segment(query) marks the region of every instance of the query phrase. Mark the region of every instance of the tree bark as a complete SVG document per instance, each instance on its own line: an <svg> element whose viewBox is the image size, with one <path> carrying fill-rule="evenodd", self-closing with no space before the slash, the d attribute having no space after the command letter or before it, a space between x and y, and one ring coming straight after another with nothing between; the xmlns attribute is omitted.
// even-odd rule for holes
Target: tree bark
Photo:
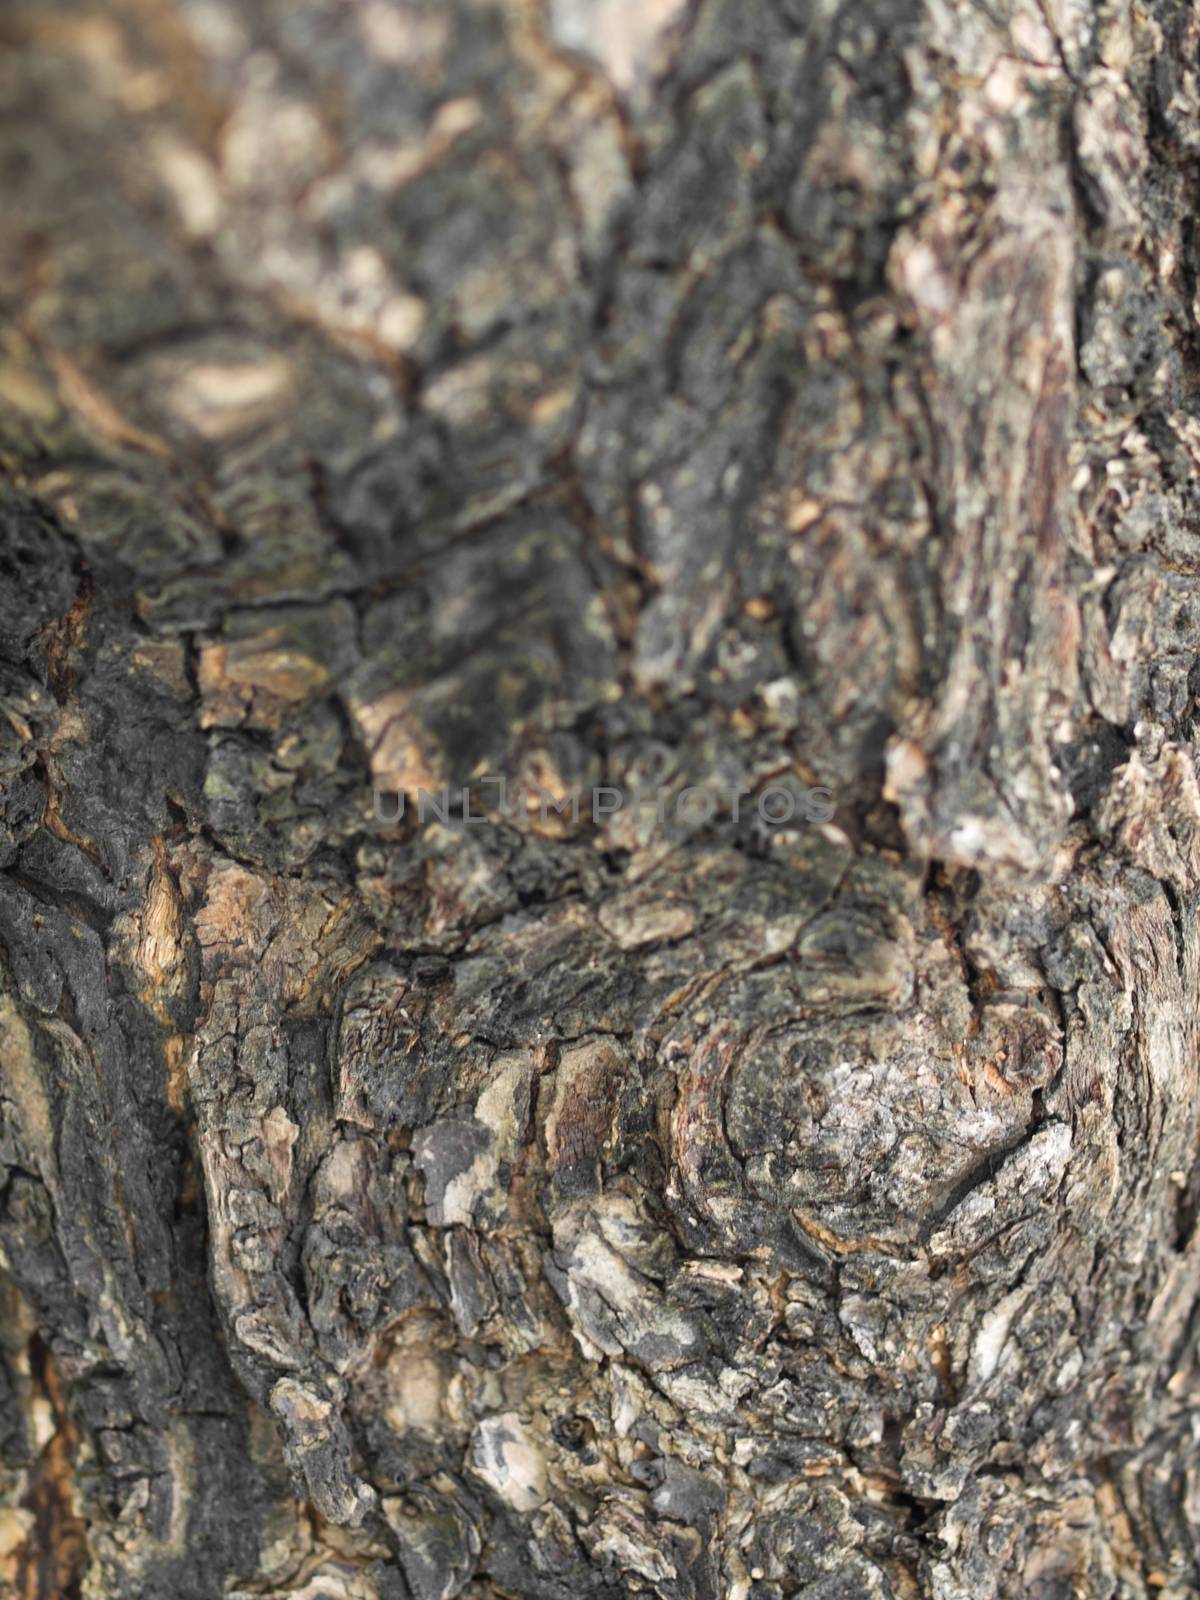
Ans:
<svg viewBox="0 0 1200 1600"><path fill-rule="evenodd" d="M1184 0L361 0L125 0L44 7L17 0L3 20L0 285L0 1592L27 1600L497 1600L1179 1599L1200 1595L1198 1066L1200 409L1196 399L1200 20Z"/></svg>

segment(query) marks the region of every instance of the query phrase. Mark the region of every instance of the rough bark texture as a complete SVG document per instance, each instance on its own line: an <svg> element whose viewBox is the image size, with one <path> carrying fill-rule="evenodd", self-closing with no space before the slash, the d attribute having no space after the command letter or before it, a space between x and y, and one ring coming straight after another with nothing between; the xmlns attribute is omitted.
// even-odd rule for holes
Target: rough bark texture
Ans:
<svg viewBox="0 0 1200 1600"><path fill-rule="evenodd" d="M0 302L0 1592L25 1600L451 1600L717 1600L1111 1600L1200 1596L1198 1071L1200 407L1197 403L1200 24L1185 0L291 0L114 0L92 8L17 2L2 19ZM664 826L650 809L572 817L570 790L659 784L713 795ZM833 821L762 826L755 798L788 785L832 791ZM473 782L477 824L414 815L416 791ZM542 786L563 809L502 816L485 775ZM375 819L372 785L410 797L403 819Z"/></svg>

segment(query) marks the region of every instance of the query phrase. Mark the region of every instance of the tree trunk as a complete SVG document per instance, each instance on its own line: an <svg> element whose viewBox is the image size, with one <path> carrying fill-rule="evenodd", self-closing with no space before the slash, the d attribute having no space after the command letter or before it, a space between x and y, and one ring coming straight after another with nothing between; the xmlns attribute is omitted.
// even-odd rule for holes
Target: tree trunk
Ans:
<svg viewBox="0 0 1200 1600"><path fill-rule="evenodd" d="M1174 1600L1200 1595L1198 1070L1200 409L1196 403L1200 21L1185 0L360 0L116 0L91 7L17 0L4 21L0 391L0 1592L25 1600L496 1600L840 1600Z"/></svg>

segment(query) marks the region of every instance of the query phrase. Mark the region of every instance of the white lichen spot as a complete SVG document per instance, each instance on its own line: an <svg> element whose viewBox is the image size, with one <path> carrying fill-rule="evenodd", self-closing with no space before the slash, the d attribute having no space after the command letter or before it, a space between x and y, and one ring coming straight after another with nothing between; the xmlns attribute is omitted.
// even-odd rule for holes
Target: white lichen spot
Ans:
<svg viewBox="0 0 1200 1600"><path fill-rule="evenodd" d="M546 1499L547 1489L545 1465L542 1456L521 1420L515 1413L509 1412L482 1420L477 1426L472 1447L472 1459L475 1470L503 1500L515 1510L522 1512L533 1510Z"/></svg>
<svg viewBox="0 0 1200 1600"><path fill-rule="evenodd" d="M416 296L402 293L388 298L380 311L377 328L378 336L389 348L402 353L410 351L417 343L426 324L427 314L425 303Z"/></svg>
<svg viewBox="0 0 1200 1600"><path fill-rule="evenodd" d="M684 12L685 0L551 0L548 20L552 37L562 46L595 59L618 90L627 93L637 88L660 63L657 47L670 26Z"/></svg>
<svg viewBox="0 0 1200 1600"><path fill-rule="evenodd" d="M176 417L208 440L222 439L256 423L279 406L287 394L290 378L290 366L283 358L274 356L260 361L223 363L207 362L188 366L177 377L167 396L167 404Z"/></svg>
<svg viewBox="0 0 1200 1600"><path fill-rule="evenodd" d="M153 145L152 155L161 180L168 191L188 235L195 239L208 238L216 232L222 217L222 205L217 174L210 161L196 149L171 136L163 136Z"/></svg>
<svg viewBox="0 0 1200 1600"><path fill-rule="evenodd" d="M984 1383L996 1373L1014 1319L1029 1298L1028 1289L1018 1289L1005 1296L995 1308L982 1320L972 1349L971 1360L972 1377L976 1383Z"/></svg>

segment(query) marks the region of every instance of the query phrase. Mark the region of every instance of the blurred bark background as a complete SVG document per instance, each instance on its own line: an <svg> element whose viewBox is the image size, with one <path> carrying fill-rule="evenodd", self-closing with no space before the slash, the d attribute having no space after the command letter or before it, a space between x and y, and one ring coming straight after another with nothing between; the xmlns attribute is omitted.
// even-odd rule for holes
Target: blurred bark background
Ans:
<svg viewBox="0 0 1200 1600"><path fill-rule="evenodd" d="M128 0L47 6L5 8L0 94L0 1591L23 1600L497 1600L792 1600L1176 1600L1197 1595L1198 1059L1200 409L1196 406L1200 24L1185 0ZM571 790L659 785L711 796L662 826L651 810L572 816ZM762 826L756 801L820 783L835 797L833 820ZM473 784L478 824L413 815L417 790ZM500 814L488 774L551 796L541 815ZM410 797L395 823L374 818L373 786Z"/></svg>

